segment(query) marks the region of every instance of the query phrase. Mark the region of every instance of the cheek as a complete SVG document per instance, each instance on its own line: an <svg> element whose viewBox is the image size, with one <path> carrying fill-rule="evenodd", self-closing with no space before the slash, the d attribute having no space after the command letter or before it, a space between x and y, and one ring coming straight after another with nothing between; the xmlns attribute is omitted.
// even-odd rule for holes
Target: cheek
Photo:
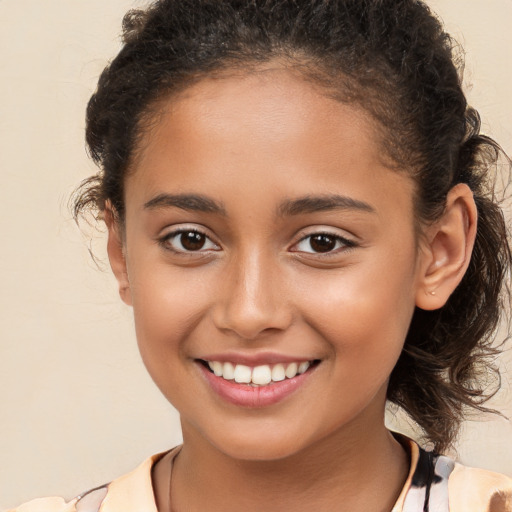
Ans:
<svg viewBox="0 0 512 512"><path fill-rule="evenodd" d="M347 421L355 417L370 404L374 402L376 395L381 393L381 401L385 397L388 379L401 353L414 307L406 303L398 315L398 306L392 297L386 294L379 298L375 289L371 297L363 295L354 299L348 287L342 291L333 290L331 295L337 295L337 300L315 303L314 327L328 343L331 353L330 376L335 385L330 386L328 394L328 403L338 411L338 418Z"/></svg>
<svg viewBox="0 0 512 512"><path fill-rule="evenodd" d="M132 296L134 316L137 338L141 354L148 369L152 374L152 368L172 364L173 358L182 357L182 345L189 335L194 330L208 308L211 295L211 284L205 277L204 273L197 269L176 269L164 264L143 265L139 264L130 269L130 285Z"/></svg>
<svg viewBox="0 0 512 512"><path fill-rule="evenodd" d="M342 269L339 273L321 273L301 283L301 290L295 294L302 299L300 308L306 321L329 342L336 364L344 366L344 371L359 379L385 379L392 370L401 352L415 307L415 291L414 250L398 257L393 265L388 265L385 257L377 258L372 262Z"/></svg>
<svg viewBox="0 0 512 512"><path fill-rule="evenodd" d="M320 275L309 282L303 282L297 294L301 301L300 309L304 312L309 323L313 324L323 331L343 332L349 338L358 333L368 332L374 335L378 333L385 338L393 337L393 334L402 333L407 330L414 308L414 281L412 275L394 277L387 273L363 270L362 271L346 272L334 277L326 275Z"/></svg>
<svg viewBox="0 0 512 512"><path fill-rule="evenodd" d="M206 298L210 294L203 280L193 279L194 273L171 272L168 266L161 268L157 265L152 265L152 271L143 275L133 274L131 283L136 337L142 359L149 374L162 393L172 405L181 412L189 410L193 405L190 400L190 389L188 384L193 376L194 365L187 350L191 333L195 333L198 325L208 307ZM196 389L194 393L195 401L201 401Z"/></svg>

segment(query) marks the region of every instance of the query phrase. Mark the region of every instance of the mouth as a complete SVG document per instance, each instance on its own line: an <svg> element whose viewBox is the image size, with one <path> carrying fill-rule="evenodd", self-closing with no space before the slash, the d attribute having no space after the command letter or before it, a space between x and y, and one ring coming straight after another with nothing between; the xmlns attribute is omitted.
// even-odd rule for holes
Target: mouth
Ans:
<svg viewBox="0 0 512 512"><path fill-rule="evenodd" d="M229 362L202 360L197 361L204 366L210 373L224 380L250 387L269 387L281 382L291 380L311 370L319 364L321 360L298 361L294 362L260 365L251 367L251 366Z"/></svg>

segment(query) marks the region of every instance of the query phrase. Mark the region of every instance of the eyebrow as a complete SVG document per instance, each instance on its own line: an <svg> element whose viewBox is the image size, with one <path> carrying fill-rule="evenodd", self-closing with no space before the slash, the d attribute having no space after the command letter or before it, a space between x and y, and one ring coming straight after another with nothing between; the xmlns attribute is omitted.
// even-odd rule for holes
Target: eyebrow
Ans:
<svg viewBox="0 0 512 512"><path fill-rule="evenodd" d="M328 195L314 196L310 195L295 199L286 201L279 206L278 210L279 216L289 216L324 211L341 209L342 210L357 210L371 213L375 213L375 209L370 204L350 197L333 194Z"/></svg>
<svg viewBox="0 0 512 512"><path fill-rule="evenodd" d="M214 213L226 216L226 211L222 204L206 196L195 194L167 194L163 193L156 196L144 204L144 209L154 210L154 209L174 207L190 211L195 211L207 213Z"/></svg>

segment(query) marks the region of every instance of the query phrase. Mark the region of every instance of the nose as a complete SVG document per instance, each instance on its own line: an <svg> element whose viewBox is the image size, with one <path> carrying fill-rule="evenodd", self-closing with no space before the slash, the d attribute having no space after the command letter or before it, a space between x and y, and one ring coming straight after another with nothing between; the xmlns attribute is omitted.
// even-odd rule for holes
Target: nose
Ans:
<svg viewBox="0 0 512 512"><path fill-rule="evenodd" d="M266 258L261 254L252 253L246 257L241 256L232 262L224 275L213 316L216 327L224 332L229 331L246 340L254 340L263 335L273 332L283 331L292 323L291 297L287 294L282 272L277 263L270 258Z"/></svg>

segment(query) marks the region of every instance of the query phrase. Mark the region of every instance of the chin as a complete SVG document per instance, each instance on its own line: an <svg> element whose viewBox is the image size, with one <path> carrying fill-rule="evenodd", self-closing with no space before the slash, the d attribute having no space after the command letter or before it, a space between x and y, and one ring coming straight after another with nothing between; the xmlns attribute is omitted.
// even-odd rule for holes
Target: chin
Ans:
<svg viewBox="0 0 512 512"><path fill-rule="evenodd" d="M302 447L294 446L288 443L279 441L267 442L263 438L249 443L232 443L222 447L218 447L228 456L234 459L246 461L274 461L287 458L294 455L300 451Z"/></svg>
<svg viewBox="0 0 512 512"><path fill-rule="evenodd" d="M290 457L300 452L306 448L311 444L307 438L299 438L297 434L289 431L280 432L272 427L258 429L257 431L250 430L245 430L242 434L239 430L235 435L232 431L220 436L214 436L206 435L205 440L227 456L231 458L246 461L274 461Z"/></svg>

